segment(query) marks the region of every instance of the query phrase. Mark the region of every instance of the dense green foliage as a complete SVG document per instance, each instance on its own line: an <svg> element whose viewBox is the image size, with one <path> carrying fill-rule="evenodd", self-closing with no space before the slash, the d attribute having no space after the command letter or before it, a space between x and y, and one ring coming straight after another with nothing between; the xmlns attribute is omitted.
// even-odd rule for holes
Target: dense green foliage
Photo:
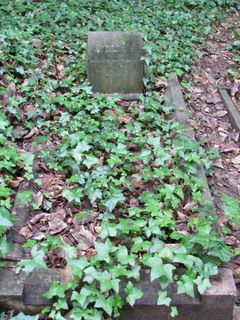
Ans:
<svg viewBox="0 0 240 320"><path fill-rule="evenodd" d="M230 252L223 239L210 230L214 217L204 218L201 213L206 205L201 196L202 182L195 177L198 165L206 156L199 144L185 138L178 124L166 119L171 110L166 110L159 93L154 93L154 84L159 77L164 77L173 70L181 77L192 69L198 55L195 48L196 44L205 40L212 23L221 19L226 10L235 10L237 1L180 0L176 1L84 1L80 0L60 1L4 1L0 2L0 72L2 79L0 83L0 94L6 94L8 85L15 83L16 91L9 98L9 102L2 107L0 115L0 167L2 171L0 191L1 203L1 236L12 223L9 210L11 206L9 181L16 175L25 175L26 179L33 180L32 167L33 157L19 155L12 133L13 127L19 126L27 130L37 128L41 134L32 143L33 147L49 139L55 146L55 151L44 149L40 156L50 170L64 173L68 184L63 193L65 200L80 208L84 199L88 199L94 209L80 213L79 219L95 211L102 222L101 234L95 243L96 255L88 259L78 256L75 248L62 243L58 237L47 237L40 246L32 240L26 245L32 248L32 260L24 259L19 266L29 273L35 268L46 268L44 258L46 251L64 245L67 263L71 271L72 280L65 284L54 283L46 294L46 298L57 298L49 313L54 320L64 319L62 310L68 310L69 296L73 305L73 318L89 320L108 319L118 315L125 300L131 305L144 294L133 285L139 280L141 267L149 268L151 280L159 279L160 285L158 304L170 307L172 317L178 313L166 291L172 283L177 283L179 293L186 293L193 298L195 285L201 294L209 287L209 277L217 272L217 265L229 260ZM99 94L94 100L90 95L92 89L86 81L85 64L86 39L88 30L126 30L144 32L146 54L144 58L146 65L146 76L144 82L149 95L137 104L128 106L118 103L117 97L107 98ZM127 280L124 300L119 293L120 281L124 276ZM3 258L8 248L5 235L1 238L0 253ZM176 273L179 265L184 269L182 274ZM20 161L25 161L24 171Z"/></svg>

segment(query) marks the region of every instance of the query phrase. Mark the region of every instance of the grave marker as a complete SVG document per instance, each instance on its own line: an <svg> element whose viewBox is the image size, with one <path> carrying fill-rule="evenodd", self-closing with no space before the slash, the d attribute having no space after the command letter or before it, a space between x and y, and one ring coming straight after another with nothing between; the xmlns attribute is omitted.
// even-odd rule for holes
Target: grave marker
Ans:
<svg viewBox="0 0 240 320"><path fill-rule="evenodd" d="M88 78L93 88L93 92L106 93L106 94L117 93L127 99L132 99L136 98L143 93L143 85L144 63L141 59L144 54L142 33L131 33L118 31L110 32L89 32L88 37L87 60L87 70Z"/></svg>

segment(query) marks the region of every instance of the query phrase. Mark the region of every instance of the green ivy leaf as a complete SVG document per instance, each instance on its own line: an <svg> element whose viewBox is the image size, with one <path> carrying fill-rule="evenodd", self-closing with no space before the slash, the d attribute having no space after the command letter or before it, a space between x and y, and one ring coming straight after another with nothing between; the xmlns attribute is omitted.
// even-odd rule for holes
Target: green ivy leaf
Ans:
<svg viewBox="0 0 240 320"><path fill-rule="evenodd" d="M98 164L100 162L98 158L94 156L89 155L88 154L83 162L83 165L84 163L87 167L89 169L96 164Z"/></svg>
<svg viewBox="0 0 240 320"><path fill-rule="evenodd" d="M167 292L165 291L159 291L158 296L157 305L164 305L168 307L169 307L169 306L171 302L171 298L167 296Z"/></svg>
<svg viewBox="0 0 240 320"><path fill-rule="evenodd" d="M239 200L233 198L226 195L223 195L221 198L223 205L224 214L228 220L229 219L232 222L236 224L236 226L240 227L240 201L237 201Z"/></svg>
<svg viewBox="0 0 240 320"><path fill-rule="evenodd" d="M171 306L170 310L170 314L172 318L173 318L178 315L178 312L177 307L173 306Z"/></svg>
<svg viewBox="0 0 240 320"><path fill-rule="evenodd" d="M118 203L122 203L125 199L124 195L119 191L114 191L116 192L112 193L110 198L106 201L105 201L104 205L107 207L110 212L112 212L114 208L115 208Z"/></svg>
<svg viewBox="0 0 240 320"><path fill-rule="evenodd" d="M43 296L48 299L52 299L52 298L56 297L63 298L61 299L65 298L65 288L60 283L56 282L52 282L47 292L44 293Z"/></svg>
<svg viewBox="0 0 240 320"><path fill-rule="evenodd" d="M100 189L95 189L95 190L91 188L87 193L89 199L92 205L97 199L102 199L102 193Z"/></svg>
<svg viewBox="0 0 240 320"><path fill-rule="evenodd" d="M124 290L127 296L126 299L127 302L132 306L134 305L136 300L141 298L143 296L143 292L139 289L134 287L132 283L132 282L129 281L126 288Z"/></svg>
<svg viewBox="0 0 240 320"><path fill-rule="evenodd" d="M39 315L32 316L30 315L25 315L25 314L21 312L22 313L20 313L17 315L11 318L11 320L37 320L39 319Z"/></svg>
<svg viewBox="0 0 240 320"><path fill-rule="evenodd" d="M110 261L110 257L109 253L112 252L112 251L114 247L108 238L105 242L105 243L94 242L94 243L98 258L101 261L106 261L108 264Z"/></svg>
<svg viewBox="0 0 240 320"><path fill-rule="evenodd" d="M205 278L205 279L199 276L198 276L196 280L194 280L194 283L197 284L197 287L200 294L203 295L206 290L206 289L211 287L211 283L210 283L209 279Z"/></svg>
<svg viewBox="0 0 240 320"><path fill-rule="evenodd" d="M1 238L0 236L0 258L5 258L7 253L9 253L11 251L12 247L10 243L8 243L6 235L5 235Z"/></svg>
<svg viewBox="0 0 240 320"><path fill-rule="evenodd" d="M192 298L194 298L195 295L194 290L194 279L184 274L178 282L177 281L178 287L178 293L185 293L191 297Z"/></svg>
<svg viewBox="0 0 240 320"><path fill-rule="evenodd" d="M128 251L126 247L124 246L118 246L118 250L117 251L116 256L118 260L121 264L126 265L131 264L129 265L134 266L136 263L135 258L136 260L137 256L132 254L130 255L129 256Z"/></svg>
<svg viewBox="0 0 240 320"><path fill-rule="evenodd" d="M222 261L224 262L228 262L231 258L232 257L232 253L230 247L221 245L219 245L214 247L210 250L209 250L208 254L218 258Z"/></svg>
<svg viewBox="0 0 240 320"><path fill-rule="evenodd" d="M22 191L18 192L17 197L16 197L19 201L20 199L21 204L25 204L33 202L32 201L33 191L27 190Z"/></svg>
<svg viewBox="0 0 240 320"><path fill-rule="evenodd" d="M32 248L31 253L32 259L22 259L18 264L18 265L21 269L22 267L24 271L27 274L31 273L34 269L43 269L47 268L46 264L44 260L45 253L44 251L40 249L40 250L37 249L37 245L36 245Z"/></svg>
<svg viewBox="0 0 240 320"><path fill-rule="evenodd" d="M100 296L99 296L95 303L94 307L96 308L100 308L104 310L108 315L111 315L112 313L113 307L113 303L112 305L113 300L112 297L111 297L107 299L102 295Z"/></svg>
<svg viewBox="0 0 240 320"><path fill-rule="evenodd" d="M0 207L0 233L4 233L2 232L6 230L4 229L7 229L13 226L13 218L7 209L3 207Z"/></svg>

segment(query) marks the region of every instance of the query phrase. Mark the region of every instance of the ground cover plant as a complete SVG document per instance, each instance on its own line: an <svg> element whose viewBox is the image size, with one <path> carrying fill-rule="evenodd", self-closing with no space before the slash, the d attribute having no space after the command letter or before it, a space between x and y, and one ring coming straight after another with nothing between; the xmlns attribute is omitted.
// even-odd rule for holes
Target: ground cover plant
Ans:
<svg viewBox="0 0 240 320"><path fill-rule="evenodd" d="M12 218L9 211L18 186L23 178L29 180L38 190L33 206L37 213L20 232L28 239L26 246L31 248L32 259L23 259L18 266L28 273L35 268L57 267L66 268L65 284L53 283L45 296L57 299L51 310L46 310L52 319L64 319L63 315L69 308L69 298L73 304L73 319L109 319L118 315L125 301L131 305L144 294L133 285L139 280L141 268L150 268L151 280L159 279L160 285L158 304L169 306L172 317L176 315L177 311L168 295L168 287L173 283L177 283L179 293L186 293L193 298L195 285L201 294L210 286L209 277L217 272L217 265L229 260L230 252L223 239L211 231L214 217L204 218L201 212L207 210L201 195L202 182L195 176L199 163L207 157L199 144L185 139L179 124L166 120L169 112L164 106L159 78L174 70L180 77L192 70L197 54L193 46L204 40L210 29L211 23L221 19L224 11L236 8L236 1L154 1L91 1L54 1L40 2L19 1L0 4L1 11L0 60L2 106L0 115L1 171L1 258L10 250L4 231L12 226ZM138 103L119 102L117 97L107 98L101 95L91 98L91 86L86 82L85 65L86 37L89 30L104 30L142 31L145 37L146 89L146 97ZM19 195L22 202L32 201L33 194L25 192ZM125 298L120 295L122 277L128 278L123 291ZM184 273L177 274L177 266L183 267ZM38 159L34 165L34 153Z"/></svg>

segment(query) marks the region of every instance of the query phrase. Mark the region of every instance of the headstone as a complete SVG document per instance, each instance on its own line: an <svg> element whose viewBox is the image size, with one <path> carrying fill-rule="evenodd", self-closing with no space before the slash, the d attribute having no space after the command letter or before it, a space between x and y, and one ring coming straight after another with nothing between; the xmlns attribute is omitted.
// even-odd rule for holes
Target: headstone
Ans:
<svg viewBox="0 0 240 320"><path fill-rule="evenodd" d="M143 93L143 85L144 63L141 59L144 54L142 33L131 33L118 31L110 32L89 32L88 37L87 60L87 68L88 78L93 88L93 92L96 92L108 94L117 93L128 99L135 98Z"/></svg>

